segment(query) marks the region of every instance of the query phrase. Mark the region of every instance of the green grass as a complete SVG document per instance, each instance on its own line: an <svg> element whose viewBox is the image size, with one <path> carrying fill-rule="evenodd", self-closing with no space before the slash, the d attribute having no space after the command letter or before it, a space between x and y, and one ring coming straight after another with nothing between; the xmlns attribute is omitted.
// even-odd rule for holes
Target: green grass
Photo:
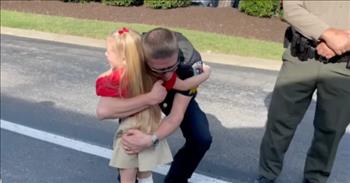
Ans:
<svg viewBox="0 0 350 183"><path fill-rule="evenodd" d="M66 17L52 16L34 14L11 11L1 10L1 26L25 29L29 29L41 31L74 35L102 39L104 39L108 33L119 27L128 27L140 32L144 32L156 27L156 26L118 22L118 23L113 22L79 19ZM215 53L233 54L237 55L280 60L283 50L281 43L272 42L236 37L204 32L188 30L179 28L170 28L173 30L181 32L191 41L196 48L202 52L206 52L209 51Z"/></svg>

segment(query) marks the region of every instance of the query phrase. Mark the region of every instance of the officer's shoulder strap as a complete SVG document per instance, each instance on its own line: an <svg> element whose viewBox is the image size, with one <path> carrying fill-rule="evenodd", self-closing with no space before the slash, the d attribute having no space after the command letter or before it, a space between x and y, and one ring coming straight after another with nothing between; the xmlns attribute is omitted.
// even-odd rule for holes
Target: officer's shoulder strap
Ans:
<svg viewBox="0 0 350 183"><path fill-rule="evenodd" d="M179 57L181 62L185 64L189 64L191 65L196 62L202 59L198 51L194 48L192 44L183 34L178 32L174 32L178 42L179 48Z"/></svg>

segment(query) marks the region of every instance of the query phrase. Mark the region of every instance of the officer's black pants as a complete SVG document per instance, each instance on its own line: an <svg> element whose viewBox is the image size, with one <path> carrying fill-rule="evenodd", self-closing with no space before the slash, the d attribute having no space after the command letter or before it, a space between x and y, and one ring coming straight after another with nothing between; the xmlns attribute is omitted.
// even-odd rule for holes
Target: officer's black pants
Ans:
<svg viewBox="0 0 350 183"><path fill-rule="evenodd" d="M212 137L210 133L209 128L208 121L205 114L199 107L196 101L192 99L188 106L182 122L180 126L181 130L186 141L184 145L175 155L169 171L165 179L165 183L186 183L193 173L209 148L212 141ZM164 113L167 114L170 112L173 97L171 92L166 98L165 102L168 102L165 110L162 103L161 107Z"/></svg>

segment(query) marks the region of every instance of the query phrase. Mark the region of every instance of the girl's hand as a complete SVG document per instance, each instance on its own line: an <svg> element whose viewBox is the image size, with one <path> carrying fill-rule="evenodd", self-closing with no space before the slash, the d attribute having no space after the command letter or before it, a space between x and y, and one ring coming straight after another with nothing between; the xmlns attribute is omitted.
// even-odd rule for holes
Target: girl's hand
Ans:
<svg viewBox="0 0 350 183"><path fill-rule="evenodd" d="M211 74L211 69L209 65L205 64L203 64L203 72L209 75Z"/></svg>
<svg viewBox="0 0 350 183"><path fill-rule="evenodd" d="M154 83L154 84L151 91L148 93L147 93L150 105L156 105L162 102L165 98L167 94L167 92L164 86L162 85L163 81L159 80Z"/></svg>

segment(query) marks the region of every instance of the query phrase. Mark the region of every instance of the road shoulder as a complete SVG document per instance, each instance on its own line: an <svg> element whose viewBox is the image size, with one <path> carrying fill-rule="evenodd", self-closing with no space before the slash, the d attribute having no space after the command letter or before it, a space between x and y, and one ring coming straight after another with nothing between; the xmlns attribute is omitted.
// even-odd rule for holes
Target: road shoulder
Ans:
<svg viewBox="0 0 350 183"><path fill-rule="evenodd" d="M78 45L102 48L105 48L105 41L103 40L77 36L67 35L30 30L21 29L5 27L1 27L1 34L11 35L21 37L46 40ZM211 63L215 63L229 65L267 70L272 70L276 71L280 70L282 62L280 61L265 59L249 57L245 57L234 55L230 55L214 53L210 53L202 52L201 54L204 61Z"/></svg>

